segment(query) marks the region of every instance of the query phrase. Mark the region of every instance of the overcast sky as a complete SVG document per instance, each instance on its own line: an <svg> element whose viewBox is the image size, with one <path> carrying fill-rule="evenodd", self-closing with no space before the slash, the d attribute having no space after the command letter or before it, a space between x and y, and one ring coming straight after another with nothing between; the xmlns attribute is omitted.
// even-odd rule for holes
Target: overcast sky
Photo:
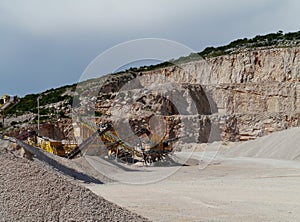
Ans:
<svg viewBox="0 0 300 222"><path fill-rule="evenodd" d="M0 65L1 71L0 94L17 94L22 96L29 93L41 92L47 89L77 82L85 68L97 55L119 43L139 38L161 38L173 40L183 44L198 52L208 46L217 46L226 44L235 39L245 37L252 37L258 34L263 34L280 30L287 32L300 30L300 1L295 0L168 0L63 0L0 0Z"/></svg>

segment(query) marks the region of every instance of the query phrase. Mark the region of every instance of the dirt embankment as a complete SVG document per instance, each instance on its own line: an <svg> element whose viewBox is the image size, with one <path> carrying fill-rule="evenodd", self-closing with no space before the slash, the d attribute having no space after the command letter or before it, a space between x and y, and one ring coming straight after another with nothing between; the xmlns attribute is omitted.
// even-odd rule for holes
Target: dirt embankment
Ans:
<svg viewBox="0 0 300 222"><path fill-rule="evenodd" d="M72 180L56 172L49 167L37 161L32 161L19 157L6 148L10 143L1 141L0 148L0 221L149 221L137 215L108 201L103 198L96 195L87 189L82 187Z"/></svg>

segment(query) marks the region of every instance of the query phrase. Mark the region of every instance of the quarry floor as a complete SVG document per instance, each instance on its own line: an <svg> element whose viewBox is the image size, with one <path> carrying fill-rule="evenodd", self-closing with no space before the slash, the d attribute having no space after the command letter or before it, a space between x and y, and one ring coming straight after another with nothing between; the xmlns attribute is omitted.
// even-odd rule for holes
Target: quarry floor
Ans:
<svg viewBox="0 0 300 222"><path fill-rule="evenodd" d="M237 147L236 145L216 149L216 145L203 152L182 152L177 158L181 158L191 155L190 159L193 164L199 160L199 165L195 165L180 167L153 167L149 168L141 167L136 171L109 171L108 175L120 181L101 185L89 184L85 186L95 193L129 210L154 221L296 221L300 221L300 163L299 159L300 149L300 127L291 130L277 133L252 141L244 143ZM94 157L86 157L94 167L103 172L108 169Z"/></svg>
<svg viewBox="0 0 300 222"><path fill-rule="evenodd" d="M300 163L289 161L272 160L249 158L239 158L227 160L219 164L210 165L204 169L199 169L198 166L187 166L180 169L174 174L160 182L141 185L137 185L118 183L113 183L102 185L85 185L92 191L108 200L149 219L155 221L300 221ZM132 177L136 177L133 172Z"/></svg>
<svg viewBox="0 0 300 222"><path fill-rule="evenodd" d="M300 127L276 133L252 141L232 144L214 143L203 147L196 144L194 152L185 148L180 152L175 153L172 157L176 162L185 163L189 166L163 164L150 166L124 164L96 156L85 156L73 161L47 154L61 164L100 179L104 184L72 178L38 160L30 161L20 157L15 151L7 150L7 142L0 144L1 175L0 188L0 221L145 221L149 220L154 221L247 221L300 221Z"/></svg>

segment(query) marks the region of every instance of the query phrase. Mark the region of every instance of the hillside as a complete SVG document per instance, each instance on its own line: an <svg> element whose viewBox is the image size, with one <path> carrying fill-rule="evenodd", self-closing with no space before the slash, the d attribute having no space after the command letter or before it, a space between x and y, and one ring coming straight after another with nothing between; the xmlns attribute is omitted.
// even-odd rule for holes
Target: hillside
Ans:
<svg viewBox="0 0 300 222"><path fill-rule="evenodd" d="M63 138L73 133L70 129L73 98L75 98L74 110L84 115L91 111L98 117L97 123L110 118L118 104L129 104L132 98L130 90L124 90L122 87L134 80L140 81L132 90L139 90L139 97L132 105L136 108L132 113L130 127L141 127L145 121L144 127L148 127L149 117L156 112L168 121L168 130L170 135L177 135L184 124L193 126L193 130L184 133L198 135L190 141L203 142L218 140L224 140L235 141L252 139L276 131L299 125L300 84L299 69L300 59L299 55L300 37L300 32L290 33L285 33L280 32L255 37L251 39L238 39L225 46L207 48L201 52L169 61L156 65L140 67L109 75L102 79L89 80L81 83L48 90L42 93L26 95L14 108L10 110L5 121L6 132L15 135L29 128L37 129L37 99L40 98L40 123L51 123L59 127L62 135L56 137ZM184 101L182 108L177 109L176 105L161 96L155 95L146 95L147 88L151 88L154 82L158 84L165 84L156 79L157 74L173 79L180 87L178 93L185 101L191 95L195 108L190 117L185 109L190 105ZM98 90L99 82L103 83L102 88ZM199 55L206 59L199 61ZM122 94L117 92L122 89ZM141 83L140 77L144 78Z"/></svg>

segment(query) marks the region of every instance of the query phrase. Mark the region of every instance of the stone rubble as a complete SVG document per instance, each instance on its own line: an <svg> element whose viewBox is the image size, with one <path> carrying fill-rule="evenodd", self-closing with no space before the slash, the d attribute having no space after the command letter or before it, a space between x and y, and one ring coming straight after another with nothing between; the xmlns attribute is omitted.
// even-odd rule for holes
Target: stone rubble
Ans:
<svg viewBox="0 0 300 222"><path fill-rule="evenodd" d="M29 160L21 157L8 149L9 143L1 141L0 144L0 209L0 221L93 221L148 221L148 220L114 204L95 194L70 178L66 177L44 165L43 163Z"/></svg>

